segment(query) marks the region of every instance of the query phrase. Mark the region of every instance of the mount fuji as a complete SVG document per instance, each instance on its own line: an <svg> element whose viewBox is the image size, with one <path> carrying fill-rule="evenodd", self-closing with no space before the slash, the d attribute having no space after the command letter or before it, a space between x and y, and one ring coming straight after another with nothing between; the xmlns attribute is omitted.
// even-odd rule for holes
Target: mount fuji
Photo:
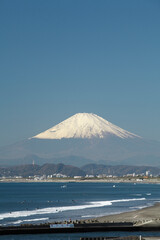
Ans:
<svg viewBox="0 0 160 240"><path fill-rule="evenodd" d="M81 166L90 163L97 163L115 165L119 164L134 165L141 165L160 166L160 142L146 140L138 135L131 133L123 129L92 113L78 113L47 130L25 140L12 145L0 148L0 165L26 164L34 162L38 164L49 163L58 163L71 164L75 166Z"/></svg>
<svg viewBox="0 0 160 240"><path fill-rule="evenodd" d="M71 138L75 138L90 139L95 137L96 138L105 138L110 135L117 136L115 137L122 138L135 138L139 136L136 136L136 135L126 131L100 117L95 114L89 113L78 113L62 122L59 124L33 137L33 138L44 139L56 139Z"/></svg>

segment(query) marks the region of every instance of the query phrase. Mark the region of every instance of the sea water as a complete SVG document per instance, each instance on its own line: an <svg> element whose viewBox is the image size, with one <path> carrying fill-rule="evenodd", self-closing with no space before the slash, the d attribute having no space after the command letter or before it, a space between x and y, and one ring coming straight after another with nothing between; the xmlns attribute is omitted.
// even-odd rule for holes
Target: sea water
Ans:
<svg viewBox="0 0 160 240"><path fill-rule="evenodd" d="M66 220L67 221L79 219L84 219L113 214L135 210L150 206L151 206L156 202L160 201L160 184L126 183L100 183L70 182L68 183L0 183L0 225L2 226L17 225L29 223L36 224ZM68 235L64 234L56 235L52 234L34 235L24 235L23 239L67 239L80 239L80 236L85 236L82 232L81 234L72 234ZM0 239L21 239L20 236L4 236ZM96 233L100 236L104 236L104 233ZM118 233L108 233L113 235ZM95 232L93 236L97 236Z"/></svg>

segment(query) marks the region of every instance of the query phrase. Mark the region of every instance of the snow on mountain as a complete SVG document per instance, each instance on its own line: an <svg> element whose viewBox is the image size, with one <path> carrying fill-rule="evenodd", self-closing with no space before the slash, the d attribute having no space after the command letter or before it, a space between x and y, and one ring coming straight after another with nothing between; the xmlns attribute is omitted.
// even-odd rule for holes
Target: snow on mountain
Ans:
<svg viewBox="0 0 160 240"><path fill-rule="evenodd" d="M125 130L111 123L95 114L91 113L78 113L60 123L45 131L31 138L44 139L53 139L74 138L86 138L90 139L94 137L103 138L104 138L110 135L116 136L123 139L128 138L140 138L140 137Z"/></svg>
<svg viewBox="0 0 160 240"><path fill-rule="evenodd" d="M160 143L155 141L147 140L120 128L116 126L104 119L92 113L78 113L55 126L29 139L24 140L8 146L0 148L0 165L5 165L30 164L34 161L36 164L53 163L55 164L62 163L67 165L80 166L91 163L98 163L110 165L136 165L155 166L159 166L160 162Z"/></svg>

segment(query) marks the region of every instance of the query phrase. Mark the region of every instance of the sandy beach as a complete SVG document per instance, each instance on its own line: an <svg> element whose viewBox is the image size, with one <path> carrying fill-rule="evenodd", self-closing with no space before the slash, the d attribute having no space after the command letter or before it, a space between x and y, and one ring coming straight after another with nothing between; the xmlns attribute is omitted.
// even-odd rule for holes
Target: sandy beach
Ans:
<svg viewBox="0 0 160 240"><path fill-rule="evenodd" d="M109 178L101 179L79 179L69 178L61 179L57 178L53 179L37 180L26 178L22 178L18 179L14 178L2 178L0 179L0 183L13 183L11 182L18 183L38 183L42 183L49 182L58 183L56 182L63 183L77 182L84 183L114 183L112 184L119 183L126 183L143 184L160 184L160 180L159 178L155 178L145 179L140 181L137 179L127 179L119 177L120 178L107 179Z"/></svg>
<svg viewBox="0 0 160 240"><path fill-rule="evenodd" d="M60 231L57 233L74 232L91 232L96 229L100 232L100 227L104 232L104 227L106 231L106 227L107 228L111 230L113 227L113 231L121 231L123 228L123 231L132 231L130 232L136 231L136 227L142 231L143 231L143 228L148 231L155 231L160 230L160 203L157 203L153 206L144 208L144 209L112 215L85 220L75 221L71 222L74 223L76 227L72 228L58 229L54 229L54 233L58 231ZM52 232L53 234L53 230L52 227L51 229L49 224L45 225L41 226L32 225L16 227L11 227L1 228L0 231L1 229L0 235L10 234L8 233L16 234L47 233ZM140 239L147 240L160 240L160 237L154 237L148 235L148 237L140 237ZM133 238L128 238L124 237L124 239L135 239ZM123 237L119 238L123 240Z"/></svg>
<svg viewBox="0 0 160 240"><path fill-rule="evenodd" d="M101 223L114 222L131 222L136 226L143 226L143 225L147 227L148 226L160 226L160 203L157 203L153 206L144 208L139 210L128 212L112 215L105 216L91 219L87 220L85 220L87 224L87 222L97 222Z"/></svg>

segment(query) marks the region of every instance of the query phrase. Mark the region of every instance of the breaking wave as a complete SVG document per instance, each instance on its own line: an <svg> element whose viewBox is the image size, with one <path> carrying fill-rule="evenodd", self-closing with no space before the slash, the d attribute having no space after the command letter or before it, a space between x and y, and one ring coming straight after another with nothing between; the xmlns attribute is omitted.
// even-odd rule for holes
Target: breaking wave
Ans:
<svg viewBox="0 0 160 240"><path fill-rule="evenodd" d="M69 211L81 210L89 208L95 208L109 206L113 204L114 203L121 202L138 201L146 200L146 198L134 198L132 199L124 199L118 200L104 201L88 202L87 204L74 206L53 207L44 208L40 209L30 210L16 211L4 213L0 214L0 220L2 220L8 218L12 218L27 217L37 215L55 214L60 212Z"/></svg>
<svg viewBox="0 0 160 240"><path fill-rule="evenodd" d="M33 222L31 223L36 222L37 222L49 220L49 218L40 218L36 219L30 219L18 220L14 222L10 222L6 224L2 224L5 225L15 225L24 223Z"/></svg>

